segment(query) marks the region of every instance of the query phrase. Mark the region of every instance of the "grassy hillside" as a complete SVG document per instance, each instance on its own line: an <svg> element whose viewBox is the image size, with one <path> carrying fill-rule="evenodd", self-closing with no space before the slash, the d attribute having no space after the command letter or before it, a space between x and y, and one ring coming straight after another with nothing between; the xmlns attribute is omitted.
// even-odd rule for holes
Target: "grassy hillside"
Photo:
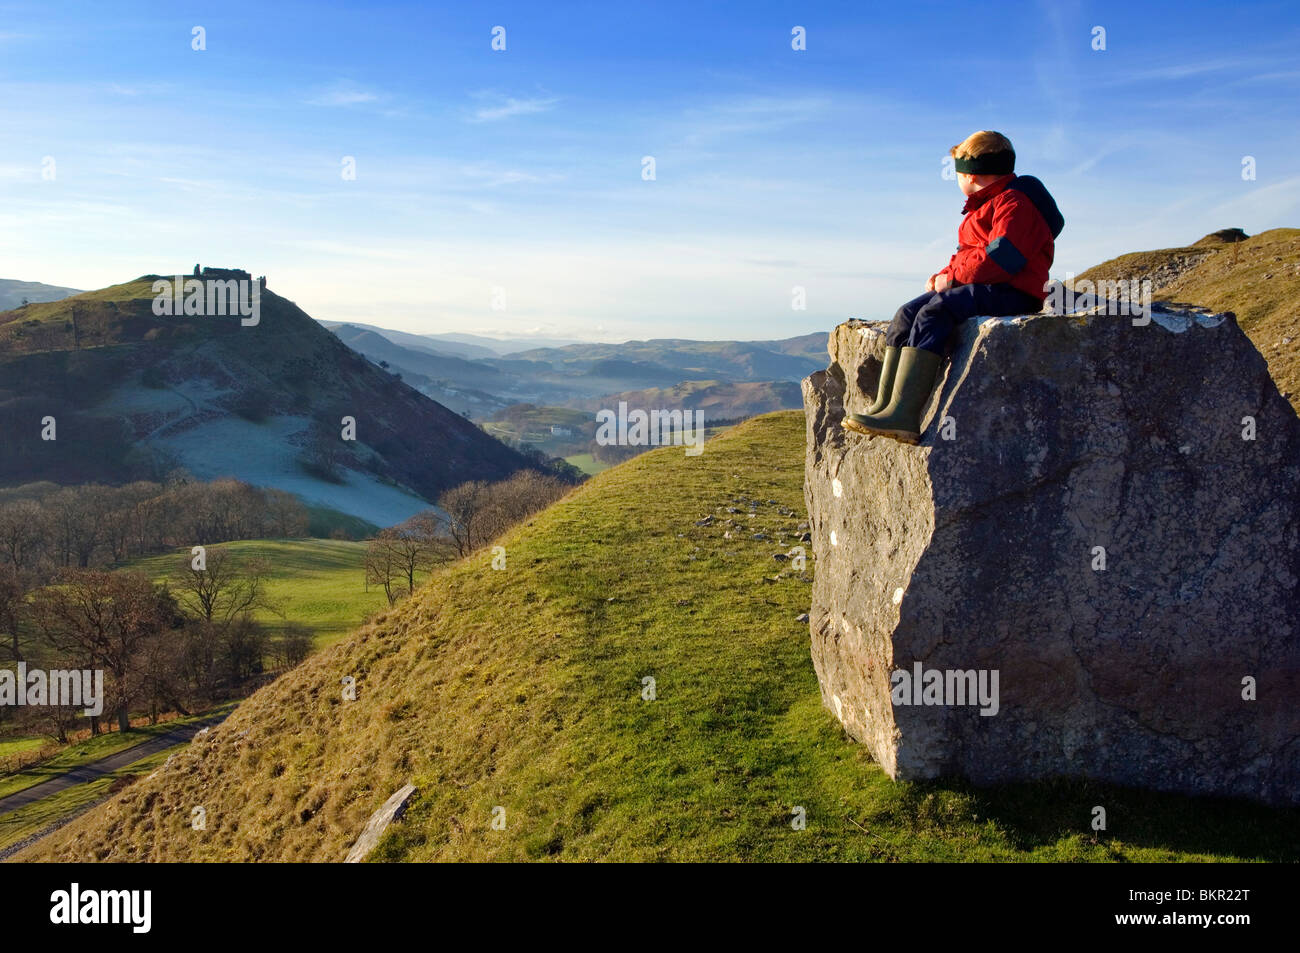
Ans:
<svg viewBox="0 0 1300 953"><path fill-rule="evenodd" d="M498 412L482 425L488 433L513 445L520 443L533 447L550 456L566 456L585 451L595 435L596 423L594 415L590 412L561 407L517 404ZM551 433L552 426L562 428L570 432L557 435Z"/></svg>
<svg viewBox="0 0 1300 953"><path fill-rule="evenodd" d="M222 544L217 548L228 551L239 561L255 558L264 560L268 570L265 593L278 612L261 610L254 615L271 630L276 631L287 622L303 623L315 629L317 647L328 645L356 629L370 614L387 604L382 589L372 586L366 592L364 566L365 543L322 539L238 541ZM179 565L188 564L191 557L187 548L173 553L135 560L123 567L144 572L159 580L169 577Z"/></svg>
<svg viewBox="0 0 1300 953"><path fill-rule="evenodd" d="M797 544L802 519L803 415L788 411L756 419L723 433L698 458L664 447L600 474L504 538L506 569L494 571L487 551L437 573L415 597L266 687L152 780L144 780L18 856L27 860L340 860L377 806L409 779L420 788L410 811L381 843L376 860L586 859L687 860L1131 860L1300 857L1300 812L1136 792L1071 781L976 791L957 783L894 784L821 706L804 624L811 575L772 558ZM1098 836L1089 827L1092 805L1106 804L1111 830ZM207 809L208 830L191 831L187 820L194 805ZM357 679L357 701L340 699L340 678ZM806 810L806 830L792 829L795 807ZM495 807L504 810L504 830L491 827ZM653 677L655 700L642 698Z"/></svg>
<svg viewBox="0 0 1300 953"><path fill-rule="evenodd" d="M1235 312L1241 326L1266 359L1275 382L1300 413L1300 269L1300 229L1279 227L1238 242L1222 242L1209 235L1191 246L1123 255L1087 270L1075 278L1091 280L1153 277L1153 296Z"/></svg>

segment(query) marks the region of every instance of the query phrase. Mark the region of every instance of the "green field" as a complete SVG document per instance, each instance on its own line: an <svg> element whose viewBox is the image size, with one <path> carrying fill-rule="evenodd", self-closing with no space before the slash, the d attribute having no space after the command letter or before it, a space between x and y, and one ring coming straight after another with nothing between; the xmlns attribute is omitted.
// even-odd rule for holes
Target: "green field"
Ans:
<svg viewBox="0 0 1300 953"><path fill-rule="evenodd" d="M590 477L609 469L613 465L596 459L591 453L581 453L565 457L566 461ZM711 440L728 429L731 425L719 426L705 426L705 440ZM679 453L684 451L678 449Z"/></svg>
<svg viewBox="0 0 1300 953"><path fill-rule="evenodd" d="M48 743L48 739L38 736L26 736L14 738L0 739L0 759L27 751L38 749Z"/></svg>
<svg viewBox="0 0 1300 953"><path fill-rule="evenodd" d="M610 464L595 460L591 453L583 453L566 457L565 460L586 474L592 476L609 468Z"/></svg>
<svg viewBox="0 0 1300 953"><path fill-rule="evenodd" d="M732 429L694 458L675 448L653 451L594 477L549 509L501 537L508 567L496 572L486 550L438 572L414 597L297 667L241 704L204 752L186 751L167 774L127 789L109 814L98 808L19 856L46 860L340 860L378 806L399 786L413 781L419 794L373 855L374 860L643 860L1046 861L1293 860L1300 858L1300 811L1144 792L1073 779L980 789L958 781L895 784L822 706L808 642L809 577L771 559L790 545L803 512L803 416L797 412L767 415ZM187 804L208 806L208 837L181 837ZM338 684L344 674L356 675L358 699L340 700ZM1106 804L1111 829L1092 831L1092 807ZM744 531L725 536L727 518L743 521ZM505 828L491 826L499 808Z"/></svg>
<svg viewBox="0 0 1300 953"><path fill-rule="evenodd" d="M314 628L316 648L330 644L355 629L372 613L387 605L382 589L372 586L367 590L364 571L365 543L342 540L314 539L236 541L213 547L227 550L239 559L262 558L268 566L266 593L278 612L260 610L254 615L273 632L279 631L287 621L301 623ZM159 580L166 578L179 566L186 565L191 557L188 548L174 553L135 560L122 567L142 571Z"/></svg>

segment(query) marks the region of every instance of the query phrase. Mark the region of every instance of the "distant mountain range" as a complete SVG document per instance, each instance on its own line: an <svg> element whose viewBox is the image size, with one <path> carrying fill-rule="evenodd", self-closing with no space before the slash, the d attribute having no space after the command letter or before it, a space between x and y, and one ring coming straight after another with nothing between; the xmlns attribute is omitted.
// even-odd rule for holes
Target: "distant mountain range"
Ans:
<svg viewBox="0 0 1300 953"><path fill-rule="evenodd" d="M359 322L321 321L323 325L332 330L342 325L346 325L379 333L404 346L419 349L434 349L444 354L473 358L502 356L520 351L546 347L555 347L583 343L575 339L556 339L526 336L511 340L504 340L478 335L457 332L418 334L391 330Z"/></svg>
<svg viewBox="0 0 1300 953"><path fill-rule="evenodd" d="M0 486L45 480L60 483L158 478L173 467L183 467L202 479L232 476L254 484L289 489L307 502L336 509L381 525L391 525L428 506L442 490L471 479L499 479L527 465L527 460L468 421L356 353L290 301L266 289L261 295L259 324L242 327L239 317L154 316L152 284L156 276L148 275L118 286L0 312ZM42 440L43 419L55 418L56 440ZM344 417L355 421L355 440L343 440ZM430 362L461 360L425 355Z"/></svg>
<svg viewBox="0 0 1300 953"><path fill-rule="evenodd" d="M389 372L398 373L406 383L452 410L480 421L515 401L502 395L512 390L513 385L491 364L422 346L405 346L377 330L353 325L337 325L330 330L350 348L377 363L383 362ZM416 337L395 332L405 338Z"/></svg>
<svg viewBox="0 0 1300 953"><path fill-rule="evenodd" d="M781 340L744 342L661 339L614 344L582 343L520 351L500 356L454 355L432 338L370 326L345 324L331 326L331 330L352 349L396 372L427 395L476 420L492 419L505 407L521 403L583 409L631 393L650 402L666 397L668 390L693 382L705 382L716 409L725 407L729 418L799 407L798 381L826 364L825 334L817 333ZM702 393L698 385L690 393Z"/></svg>

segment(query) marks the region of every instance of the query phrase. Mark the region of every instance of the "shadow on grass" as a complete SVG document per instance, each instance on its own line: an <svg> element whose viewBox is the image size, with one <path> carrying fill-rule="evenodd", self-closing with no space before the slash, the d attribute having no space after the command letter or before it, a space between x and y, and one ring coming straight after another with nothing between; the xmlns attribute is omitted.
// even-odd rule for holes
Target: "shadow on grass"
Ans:
<svg viewBox="0 0 1300 953"><path fill-rule="evenodd" d="M1018 849L1029 851L1075 837L1108 850L1115 861L1126 861L1126 849L1140 848L1202 854L1247 861L1295 862L1300 859L1300 808L1271 807L1242 799L1178 795L1107 784L1076 777L979 788L960 779L900 783L898 809L914 819L942 824L955 798L981 818L995 822ZM1106 830L1093 831L1094 807L1104 807Z"/></svg>

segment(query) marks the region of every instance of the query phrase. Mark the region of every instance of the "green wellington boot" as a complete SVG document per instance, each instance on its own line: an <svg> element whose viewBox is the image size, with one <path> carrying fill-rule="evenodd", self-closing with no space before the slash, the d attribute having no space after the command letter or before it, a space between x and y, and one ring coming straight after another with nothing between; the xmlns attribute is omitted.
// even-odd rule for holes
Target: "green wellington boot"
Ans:
<svg viewBox="0 0 1300 953"><path fill-rule="evenodd" d="M860 414L847 414L843 425L849 429L859 429L854 426L855 421L865 425L864 418L868 415L877 414L886 408L892 396L900 349L893 346L886 346L878 383L877 395L873 403Z"/></svg>
<svg viewBox="0 0 1300 953"><path fill-rule="evenodd" d="M886 346L884 354L876 399L862 414L867 415L877 414L884 410L890 401L895 378L899 355L899 347Z"/></svg>
<svg viewBox="0 0 1300 953"><path fill-rule="evenodd" d="M942 356L931 351L912 347L901 347L891 399L883 410L869 416L855 414L846 416L843 426L847 429L866 434L886 436L913 445L919 441L921 416L933 388L935 378Z"/></svg>

